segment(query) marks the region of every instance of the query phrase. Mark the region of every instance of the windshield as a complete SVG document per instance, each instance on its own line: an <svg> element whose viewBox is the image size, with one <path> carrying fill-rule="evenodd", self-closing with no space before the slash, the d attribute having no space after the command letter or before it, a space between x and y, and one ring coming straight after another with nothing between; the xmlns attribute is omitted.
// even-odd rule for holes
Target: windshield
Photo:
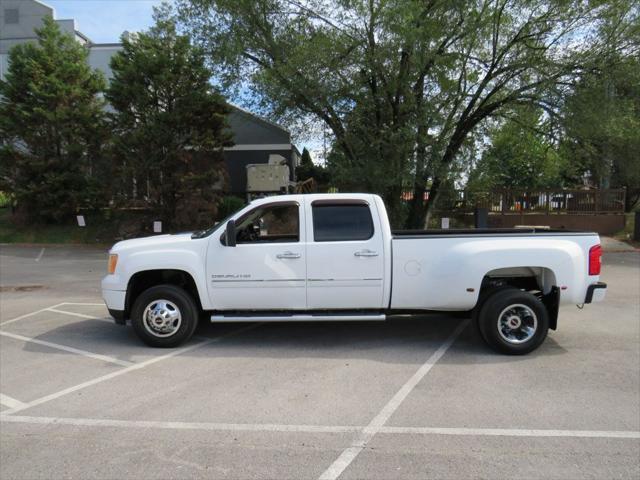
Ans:
<svg viewBox="0 0 640 480"><path fill-rule="evenodd" d="M193 239L198 239L206 237L212 234L227 223L228 220L232 217L239 211L245 208L245 205L239 209L235 211L208 229L199 231L193 233L191 237Z"/></svg>

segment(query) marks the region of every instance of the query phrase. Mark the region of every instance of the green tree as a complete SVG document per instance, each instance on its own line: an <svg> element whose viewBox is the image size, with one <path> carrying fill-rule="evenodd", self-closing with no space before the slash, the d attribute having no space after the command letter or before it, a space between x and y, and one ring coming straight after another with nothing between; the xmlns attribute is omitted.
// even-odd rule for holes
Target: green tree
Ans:
<svg viewBox="0 0 640 480"><path fill-rule="evenodd" d="M70 35L63 33L53 19L46 17L42 28L36 30L38 42L17 45L9 52L9 67L5 81L0 81L0 189L11 193L17 204L18 213L27 221L68 221L79 206L91 206L96 200L97 180L91 180L91 174L98 166L101 144L105 139L103 101L99 95L105 88L104 78L99 72L91 70L87 63L88 51Z"/></svg>
<svg viewBox="0 0 640 480"><path fill-rule="evenodd" d="M149 31L130 37L123 37L123 49L112 58L111 65L114 76L106 96L115 111L112 118L116 135L114 154L122 179L123 195L131 196L133 181L139 196L144 196L147 202L170 227L198 227L210 224L215 215L217 192L224 186L225 172L223 161L223 147L232 145L230 132L227 126L226 117L230 110L223 97L213 89L210 83L211 71L206 67L203 52L192 44L188 36L179 34L168 6L155 11L155 24Z"/></svg>
<svg viewBox="0 0 640 480"><path fill-rule="evenodd" d="M301 159L300 166L302 166L308 168L312 167L314 164L312 160L311 155L308 149L305 146L301 155Z"/></svg>
<svg viewBox="0 0 640 480"><path fill-rule="evenodd" d="M300 161L300 165L296 169L296 178L299 180L304 180L314 176L314 168L315 166L312 160L310 153L306 147L303 150Z"/></svg>
<svg viewBox="0 0 640 480"><path fill-rule="evenodd" d="M316 118L330 128L337 151L334 160L348 179L383 195L391 212L398 212L403 189L413 190L415 196L405 225L421 228L437 199L439 187L450 180L462 151L471 143L477 128L489 119L525 101L547 107L547 93L552 90L562 95L562 89L582 71L584 66L613 47L623 49L630 19L637 18L638 5L630 0L603 2L528 0L428 1L414 0L179 0L182 16L215 63L223 67L220 77L225 86L250 84L276 116ZM604 17L619 19L607 33L606 43L593 34ZM430 202L423 202L425 188L431 188Z"/></svg>
<svg viewBox="0 0 640 480"><path fill-rule="evenodd" d="M561 154L574 165L574 174L581 177L586 175L593 185L602 188L627 188L627 209L631 209L640 196L640 126L640 61L637 56L625 58L611 58L601 64L579 82L574 92L567 100L564 110L563 122L564 132L561 144Z"/></svg>
<svg viewBox="0 0 640 480"><path fill-rule="evenodd" d="M541 109L527 107L520 107L506 121L492 131L489 137L490 145L483 153L481 158L470 173L467 188L473 191L489 191L495 188L532 190L562 187L564 174L568 167L562 157L558 154L556 145L551 141L548 122L543 122Z"/></svg>
<svg viewBox="0 0 640 480"><path fill-rule="evenodd" d="M296 169L296 177L298 181L304 181L312 177L319 186L327 186L330 180L329 173L325 167L314 164L310 153L307 148L304 148L301 157L300 165Z"/></svg>

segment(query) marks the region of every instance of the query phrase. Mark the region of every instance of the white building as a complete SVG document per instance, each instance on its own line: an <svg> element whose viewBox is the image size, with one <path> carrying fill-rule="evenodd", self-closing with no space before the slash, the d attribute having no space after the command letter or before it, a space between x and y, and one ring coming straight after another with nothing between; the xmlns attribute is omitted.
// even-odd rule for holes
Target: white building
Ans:
<svg viewBox="0 0 640 480"><path fill-rule="evenodd" d="M89 38L78 30L74 19L57 19L53 8L38 0L0 0L0 79L4 79L8 66L8 58L9 50L15 45L27 42L32 42L37 40L35 29L42 27L44 18L48 16L54 18L63 32L67 32L74 36L78 42L86 46L89 51L88 62L92 68L101 70L107 78L111 78L111 71L109 67L109 61L113 54L122 48L121 44L117 43L101 44L92 42Z"/></svg>

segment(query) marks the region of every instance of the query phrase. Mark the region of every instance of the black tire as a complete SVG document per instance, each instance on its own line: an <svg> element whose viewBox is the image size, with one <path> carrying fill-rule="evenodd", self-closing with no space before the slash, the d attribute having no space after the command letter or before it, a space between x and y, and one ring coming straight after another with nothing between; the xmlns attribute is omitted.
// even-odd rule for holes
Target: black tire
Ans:
<svg viewBox="0 0 640 480"><path fill-rule="evenodd" d="M549 316L545 305L536 297L530 293L513 288L505 288L494 292L486 298L481 306L477 316L478 327L485 342L493 349L501 353L512 355L522 355L537 349L547 336L549 325Z"/></svg>
<svg viewBox="0 0 640 480"><path fill-rule="evenodd" d="M169 348L177 346L191 338L197 326L200 312L192 296L181 288L174 285L165 284L152 287L141 293L134 303L131 315L131 322L136 333L143 342L152 347ZM143 317L147 306L151 308L156 301L161 303L154 306L158 316L166 315L168 324L164 333L149 318L145 321ZM179 319L172 317L176 315L176 308Z"/></svg>
<svg viewBox="0 0 640 480"><path fill-rule="evenodd" d="M499 292L509 291L520 292L520 290L514 287L508 286L493 286L481 291L476 306L473 308L471 318L473 323L477 328L481 336L486 343L487 341L481 328L479 320L480 313L487 299L496 293Z"/></svg>

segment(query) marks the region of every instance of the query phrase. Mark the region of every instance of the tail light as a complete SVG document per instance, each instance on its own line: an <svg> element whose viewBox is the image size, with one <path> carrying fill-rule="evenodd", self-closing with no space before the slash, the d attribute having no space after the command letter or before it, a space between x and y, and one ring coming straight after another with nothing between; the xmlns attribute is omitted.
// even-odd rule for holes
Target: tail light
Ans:
<svg viewBox="0 0 640 480"><path fill-rule="evenodd" d="M601 245L597 244L599 245L592 246L589 251L589 275L600 275L601 269L601 260L602 252Z"/></svg>

